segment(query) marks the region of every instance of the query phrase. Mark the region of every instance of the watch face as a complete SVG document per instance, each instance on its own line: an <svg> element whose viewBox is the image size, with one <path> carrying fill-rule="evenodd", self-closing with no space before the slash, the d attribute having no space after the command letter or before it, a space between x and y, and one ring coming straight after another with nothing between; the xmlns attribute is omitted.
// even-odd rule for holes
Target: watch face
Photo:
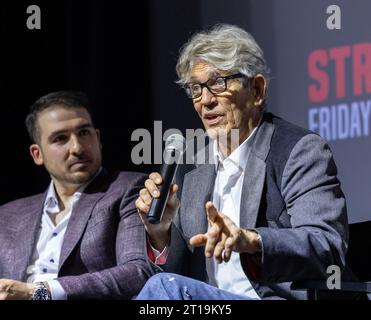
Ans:
<svg viewBox="0 0 371 320"><path fill-rule="evenodd" d="M34 291L32 299L35 300L49 300L51 299L49 291L44 287L39 287L34 290Z"/></svg>

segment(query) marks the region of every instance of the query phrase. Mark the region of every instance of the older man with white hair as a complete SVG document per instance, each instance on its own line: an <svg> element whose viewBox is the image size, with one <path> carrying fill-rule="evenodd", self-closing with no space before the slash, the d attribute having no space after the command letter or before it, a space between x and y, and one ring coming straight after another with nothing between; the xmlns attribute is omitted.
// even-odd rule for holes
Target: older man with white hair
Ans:
<svg viewBox="0 0 371 320"><path fill-rule="evenodd" d="M211 139L212 147L207 155L208 161L185 175L180 203L176 196L177 184L171 187L169 200L161 223L153 226L145 219L153 198L159 197L162 178L158 173L151 173L136 202L137 209L146 228L152 261L168 272L157 274L150 279L137 299L306 299L306 292L290 290L291 281L309 279L325 279L328 266L336 265L344 269L348 235L348 227L345 198L341 190L336 168L330 148L321 137L305 129L296 126L265 111L268 82L268 69L261 49L250 34L239 27L222 24L194 35L181 51L177 66L178 82L183 86ZM238 141L233 141L233 129L238 130Z"/></svg>

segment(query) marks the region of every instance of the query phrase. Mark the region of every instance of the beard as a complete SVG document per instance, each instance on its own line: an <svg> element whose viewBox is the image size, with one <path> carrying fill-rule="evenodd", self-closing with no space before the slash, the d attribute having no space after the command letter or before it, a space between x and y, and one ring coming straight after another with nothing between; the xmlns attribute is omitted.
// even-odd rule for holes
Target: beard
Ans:
<svg viewBox="0 0 371 320"><path fill-rule="evenodd" d="M67 182L69 182L71 184L78 184L76 185L84 184L90 181L94 176L97 171L97 170L93 173L83 172L79 172L71 175L66 183Z"/></svg>
<svg viewBox="0 0 371 320"><path fill-rule="evenodd" d="M73 171L68 166L66 171L62 172L49 167L47 165L45 166L48 172L54 180L60 182L61 184L80 185L87 183L92 180L98 171L100 167L100 162L96 163L89 163L86 168L83 168L79 170Z"/></svg>
<svg viewBox="0 0 371 320"><path fill-rule="evenodd" d="M65 184L81 185L87 183L94 177L98 170L98 167L96 170L92 171L78 172L66 174L58 174L50 172L49 171L50 174L54 179L55 180Z"/></svg>

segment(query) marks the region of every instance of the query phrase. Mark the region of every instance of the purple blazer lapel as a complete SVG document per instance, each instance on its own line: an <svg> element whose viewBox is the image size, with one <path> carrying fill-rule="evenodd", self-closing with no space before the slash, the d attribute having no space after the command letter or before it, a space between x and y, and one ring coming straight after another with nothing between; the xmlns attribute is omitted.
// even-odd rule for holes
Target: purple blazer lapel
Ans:
<svg viewBox="0 0 371 320"><path fill-rule="evenodd" d="M41 218L43 210L43 205L46 193L35 198L27 206L22 208L22 214L15 213L15 215L19 216L19 220L16 222L18 226L17 231L17 236L16 240L19 245L17 245L14 255L14 275L15 279L19 279L25 282L27 277L26 270L28 266L31 262L33 250L41 228Z"/></svg>
<svg viewBox="0 0 371 320"><path fill-rule="evenodd" d="M66 231L61 251L59 265L59 271L75 247L77 245L83 234L88 221L97 202L104 196L106 188L104 186L108 183L109 179L108 173L103 169L99 175L91 182L81 196L73 210Z"/></svg>

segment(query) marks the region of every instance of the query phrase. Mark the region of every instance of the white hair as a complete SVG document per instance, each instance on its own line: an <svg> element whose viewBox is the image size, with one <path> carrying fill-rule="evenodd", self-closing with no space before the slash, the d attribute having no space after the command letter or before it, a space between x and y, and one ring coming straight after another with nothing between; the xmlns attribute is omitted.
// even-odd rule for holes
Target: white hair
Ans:
<svg viewBox="0 0 371 320"><path fill-rule="evenodd" d="M210 29L193 35L189 41L181 49L176 68L179 79L176 83L183 85L190 81L190 74L194 63L201 60L213 66L219 70L229 73L241 73L250 78L258 74L262 74L268 83L268 77L269 71L266 64L262 50L256 42L252 35L237 26L225 24L217 24Z"/></svg>

